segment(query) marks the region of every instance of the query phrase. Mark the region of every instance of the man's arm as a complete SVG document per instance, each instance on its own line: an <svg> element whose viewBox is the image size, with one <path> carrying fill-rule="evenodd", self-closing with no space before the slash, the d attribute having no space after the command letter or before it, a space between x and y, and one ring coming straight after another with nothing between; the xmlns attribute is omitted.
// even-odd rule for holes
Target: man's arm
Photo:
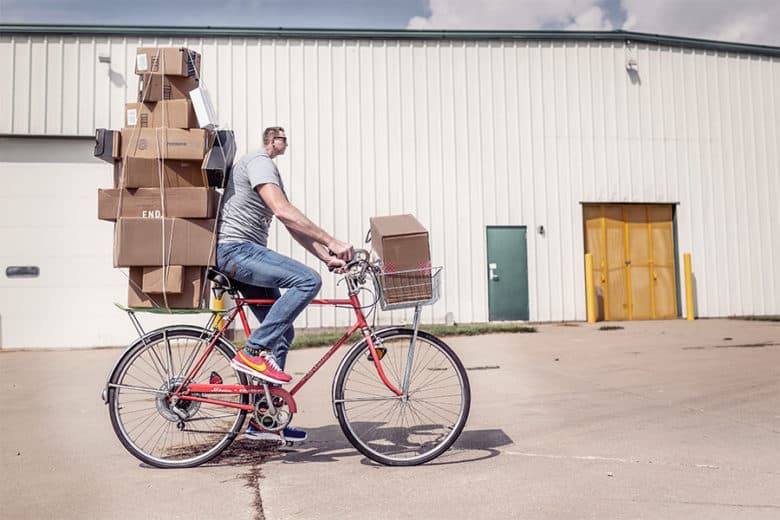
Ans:
<svg viewBox="0 0 780 520"><path fill-rule="evenodd" d="M316 249L316 243L331 251L341 260L348 261L352 259L353 253L352 246L337 240L315 224L290 202L278 185L271 183L266 183L255 187L258 193L274 214L285 226L296 240L308 250L325 262L329 264L329 256L323 257L320 251Z"/></svg>
<svg viewBox="0 0 780 520"><path fill-rule="evenodd" d="M308 251L324 262L327 263L332 258L324 246L308 237L299 233L291 228L287 228L291 236Z"/></svg>

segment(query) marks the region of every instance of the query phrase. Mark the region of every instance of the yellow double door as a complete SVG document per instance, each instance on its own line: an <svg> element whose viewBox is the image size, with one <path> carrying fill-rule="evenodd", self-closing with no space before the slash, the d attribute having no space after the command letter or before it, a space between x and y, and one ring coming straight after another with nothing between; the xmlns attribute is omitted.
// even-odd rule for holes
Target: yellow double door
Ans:
<svg viewBox="0 0 780 520"><path fill-rule="evenodd" d="M657 204L589 204L584 206L585 248L593 257L593 272L596 295L598 320L611 320L673 319L677 317L673 215L673 205Z"/></svg>

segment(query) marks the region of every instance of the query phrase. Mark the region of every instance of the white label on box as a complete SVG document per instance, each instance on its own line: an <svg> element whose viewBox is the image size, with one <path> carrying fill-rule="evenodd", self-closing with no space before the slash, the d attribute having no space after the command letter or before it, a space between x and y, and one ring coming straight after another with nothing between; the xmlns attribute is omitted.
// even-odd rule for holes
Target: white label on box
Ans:
<svg viewBox="0 0 780 520"><path fill-rule="evenodd" d="M126 120L127 121L126 126L131 127L132 127L136 126L137 122L137 109L127 109Z"/></svg>
<svg viewBox="0 0 780 520"><path fill-rule="evenodd" d="M143 210L142 213L142 218L150 218L154 219L163 217L162 216L162 212L159 210Z"/></svg>
<svg viewBox="0 0 780 520"><path fill-rule="evenodd" d="M146 54L137 54L136 61L136 66L137 70L142 71L146 71L148 67L147 58Z"/></svg>

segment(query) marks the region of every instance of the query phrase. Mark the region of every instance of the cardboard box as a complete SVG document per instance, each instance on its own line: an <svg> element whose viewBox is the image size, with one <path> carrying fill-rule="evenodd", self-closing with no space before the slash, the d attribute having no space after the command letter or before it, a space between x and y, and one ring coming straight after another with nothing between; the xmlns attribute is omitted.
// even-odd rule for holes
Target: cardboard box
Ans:
<svg viewBox="0 0 780 520"><path fill-rule="evenodd" d="M154 103L128 103L125 107L125 127L154 128L163 127L187 129L197 127L197 120L191 102L185 99L176 99L167 101L161 101Z"/></svg>
<svg viewBox="0 0 780 520"><path fill-rule="evenodd" d="M430 250L428 232L413 215L398 215L396 216L376 217L370 218L370 227L372 247L383 263L383 274L381 280L385 301L389 304L430 299L432 295Z"/></svg>
<svg viewBox="0 0 780 520"><path fill-rule="evenodd" d="M115 228L114 253L114 267L175 265L190 266L203 266L214 265L215 257L215 219L143 218L120 218L117 222Z"/></svg>
<svg viewBox="0 0 780 520"><path fill-rule="evenodd" d="M128 307L148 308L157 307L165 308L167 303L167 308L189 308L204 309L209 308L210 298L204 267L181 267L181 291L176 293L163 293L143 292L144 274L149 273L148 268L136 267L130 267L129 272L128 295ZM163 268L157 267L151 269L161 273Z"/></svg>
<svg viewBox="0 0 780 520"><path fill-rule="evenodd" d="M136 54L135 69L136 74L154 73L159 74L199 78L200 74L201 55L195 51L184 48L168 47L162 48L137 48Z"/></svg>
<svg viewBox="0 0 780 520"><path fill-rule="evenodd" d="M182 274L185 266L167 266L163 267L142 267L142 278L141 289L144 293L155 294L172 293L176 294L182 292L183 282Z"/></svg>
<svg viewBox="0 0 780 520"><path fill-rule="evenodd" d="M123 160L122 175L119 186L130 189L147 187L160 188L162 177L162 186L167 188L182 187L204 187L208 185L207 177L202 170L202 163L197 161L163 160L128 157Z"/></svg>
<svg viewBox="0 0 780 520"><path fill-rule="evenodd" d="M120 155L121 147L121 139L119 131L104 129L96 129L95 140L94 156L109 163L113 163L122 156Z"/></svg>
<svg viewBox="0 0 780 520"><path fill-rule="evenodd" d="M156 74L142 74L139 80L139 87L138 102L154 102L166 100L185 99L189 99L189 92L199 87L199 81L193 78L174 76L164 76Z"/></svg>
<svg viewBox="0 0 780 520"><path fill-rule="evenodd" d="M169 217L184 218L201 218L210 219L216 217L220 194L214 189L195 187L183 187L162 189L156 188L118 189L98 189L98 220L116 221L118 217L153 218Z"/></svg>
<svg viewBox="0 0 780 520"><path fill-rule="evenodd" d="M152 128L123 128L121 138L121 154L123 158L129 157L155 159L197 161L202 161L211 143L212 133L202 129Z"/></svg>
<svg viewBox="0 0 780 520"><path fill-rule="evenodd" d="M203 169L208 179L208 185L214 187L224 188L229 173L232 167L236 151L235 137L233 131L227 130L218 130L212 146L206 155L203 165Z"/></svg>

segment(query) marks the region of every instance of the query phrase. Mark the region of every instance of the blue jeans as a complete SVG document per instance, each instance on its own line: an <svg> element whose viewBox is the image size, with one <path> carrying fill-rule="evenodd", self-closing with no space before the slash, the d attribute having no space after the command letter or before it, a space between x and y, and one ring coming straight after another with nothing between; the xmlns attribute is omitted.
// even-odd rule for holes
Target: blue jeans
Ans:
<svg viewBox="0 0 780 520"><path fill-rule="evenodd" d="M238 289L245 298L278 299L272 306L251 305L251 309L262 325L255 329L247 340L247 346L252 348L272 351L280 367L284 370L287 354L294 336L293 322L319 291L322 283L319 274L309 267L297 261L258 244L250 242L227 242L217 244L217 265L221 271L237 282ZM278 289L287 289L283 295Z"/></svg>

